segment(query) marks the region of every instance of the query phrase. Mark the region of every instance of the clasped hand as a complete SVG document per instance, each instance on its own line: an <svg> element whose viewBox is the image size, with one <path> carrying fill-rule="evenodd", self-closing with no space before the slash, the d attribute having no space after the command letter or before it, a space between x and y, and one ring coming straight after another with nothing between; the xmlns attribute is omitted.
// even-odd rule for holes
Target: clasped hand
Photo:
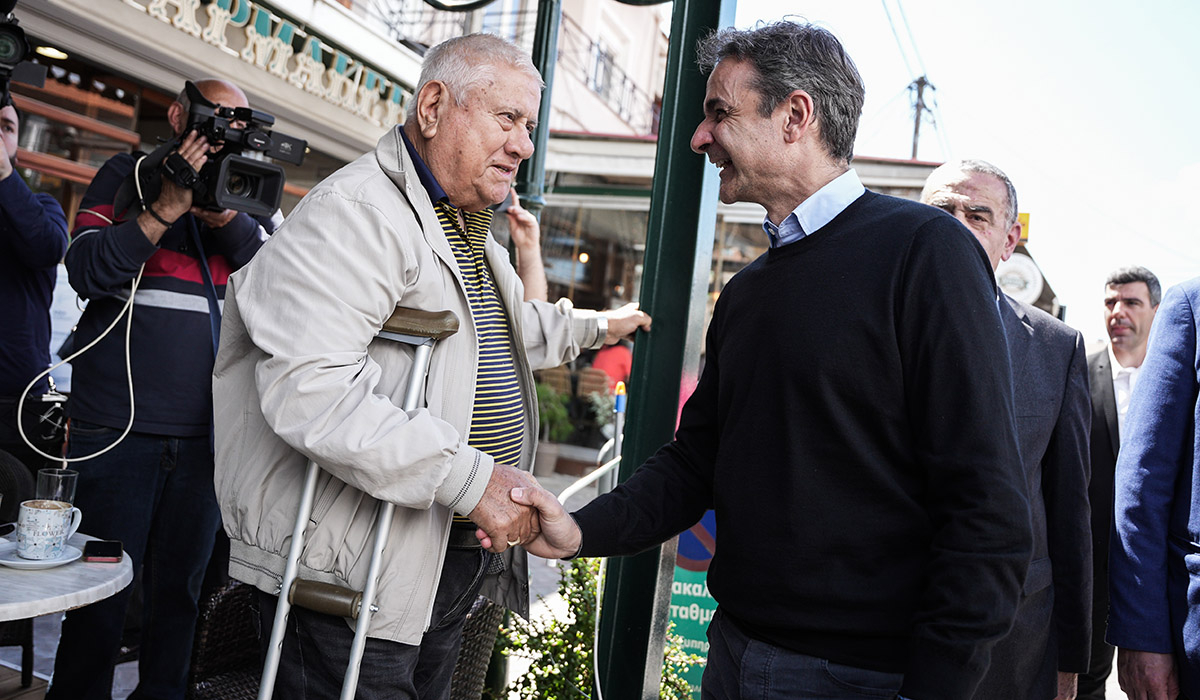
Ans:
<svg viewBox="0 0 1200 700"><path fill-rule="evenodd" d="M497 553L503 552L510 546L526 543L536 538L540 525L536 509L514 502L509 495L513 489L523 487L537 487L537 483L530 474L509 465L496 463L482 498L468 516L479 527L476 534L484 548Z"/></svg>
<svg viewBox="0 0 1200 700"><path fill-rule="evenodd" d="M523 546L530 554L551 559L573 556L579 551L581 540L579 528L554 496L539 485L531 475L508 465L497 464L482 499L468 517L480 527L475 533L484 548L497 553L505 551L510 546Z"/></svg>

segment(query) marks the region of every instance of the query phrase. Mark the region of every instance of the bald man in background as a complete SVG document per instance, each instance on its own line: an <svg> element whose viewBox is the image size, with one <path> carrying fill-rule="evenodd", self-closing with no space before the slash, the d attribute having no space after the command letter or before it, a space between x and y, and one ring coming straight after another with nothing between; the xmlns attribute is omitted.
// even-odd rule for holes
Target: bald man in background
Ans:
<svg viewBox="0 0 1200 700"><path fill-rule="evenodd" d="M978 700L1067 700L1074 697L1077 675L1088 670L1091 623L1092 560L1088 493L1090 410L1085 350L1081 334L1045 312L1001 293L998 305L1005 330L1013 380L1017 436L1026 477L1035 547L1012 629L993 649L991 664L973 699ZM1012 256L1020 238L1016 190L1006 173L984 160L949 161L930 174L920 200L952 214L976 237L994 269Z"/></svg>

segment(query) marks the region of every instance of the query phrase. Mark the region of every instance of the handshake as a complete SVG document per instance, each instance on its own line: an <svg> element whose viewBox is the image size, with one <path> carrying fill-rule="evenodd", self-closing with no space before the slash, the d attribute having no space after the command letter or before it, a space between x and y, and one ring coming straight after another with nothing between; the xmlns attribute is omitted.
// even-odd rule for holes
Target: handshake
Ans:
<svg viewBox="0 0 1200 700"><path fill-rule="evenodd" d="M481 500L468 516L478 527L476 534L482 546L489 551L500 553L513 546L522 546L531 554L550 559L575 556L581 546L582 534L575 522L551 493L540 486L531 474L507 465L497 463Z"/></svg>

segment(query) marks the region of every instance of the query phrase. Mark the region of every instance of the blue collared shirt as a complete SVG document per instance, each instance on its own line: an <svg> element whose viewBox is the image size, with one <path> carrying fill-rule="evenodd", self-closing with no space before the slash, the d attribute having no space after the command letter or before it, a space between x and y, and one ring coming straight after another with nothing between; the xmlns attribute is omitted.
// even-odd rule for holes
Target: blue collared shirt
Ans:
<svg viewBox="0 0 1200 700"><path fill-rule="evenodd" d="M433 203L443 200L449 201L447 195L417 151L401 127L400 133L407 150L413 162L419 179Z"/></svg>
<svg viewBox="0 0 1200 700"><path fill-rule="evenodd" d="M831 221L864 193L865 189L854 169L850 169L827 184L805 200L776 227L768 218L764 218L763 227L769 238L771 247L779 247L813 234Z"/></svg>

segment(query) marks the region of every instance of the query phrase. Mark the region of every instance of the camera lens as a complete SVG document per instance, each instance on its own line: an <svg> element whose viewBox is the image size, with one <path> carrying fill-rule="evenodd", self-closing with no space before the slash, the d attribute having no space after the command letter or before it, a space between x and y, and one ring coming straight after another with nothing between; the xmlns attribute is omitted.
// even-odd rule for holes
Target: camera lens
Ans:
<svg viewBox="0 0 1200 700"><path fill-rule="evenodd" d="M248 197L251 193L251 179L241 174L234 173L229 175L225 185L225 190L228 195L239 197Z"/></svg>
<svg viewBox="0 0 1200 700"><path fill-rule="evenodd" d="M0 64L12 66L18 63L23 59L26 50L23 41L6 28L0 28Z"/></svg>

